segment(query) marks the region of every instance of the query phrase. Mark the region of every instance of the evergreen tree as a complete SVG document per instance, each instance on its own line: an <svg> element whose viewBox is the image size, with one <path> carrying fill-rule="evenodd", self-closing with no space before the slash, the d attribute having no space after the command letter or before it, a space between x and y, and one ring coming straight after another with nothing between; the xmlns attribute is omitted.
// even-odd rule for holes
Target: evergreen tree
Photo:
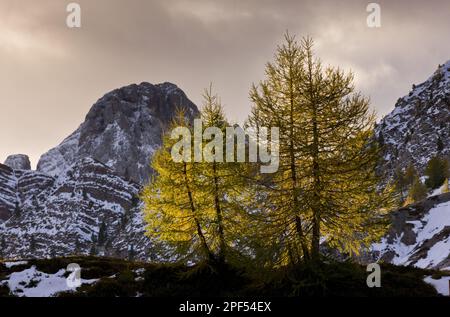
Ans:
<svg viewBox="0 0 450 317"><path fill-rule="evenodd" d="M411 188L408 196L405 202L405 205L408 205L412 203L418 202L426 198L427 196L427 189L425 185L423 184L418 176L416 176L416 177Z"/></svg>
<svg viewBox="0 0 450 317"><path fill-rule="evenodd" d="M226 128L230 126L224 114L221 102L218 96L213 94L211 88L204 93L204 104L202 111L203 132L205 133L210 129L216 129L217 133L221 132L222 144L222 148L211 148L209 145L210 140L204 140L203 144L204 154L204 161L201 165L200 176L202 188L209 200L209 213L214 214L214 223L216 227L213 243L214 249L217 250L217 260L223 262L226 258L231 261L233 250L232 246L239 244L238 240L242 241L247 230L245 227L247 223L247 219L244 206L249 201L245 198L249 198L246 178L247 172L247 165L241 162L227 162L223 154L226 153ZM237 147L235 146L231 151L235 159ZM218 138L214 131L214 137L210 135L211 139Z"/></svg>
<svg viewBox="0 0 450 317"><path fill-rule="evenodd" d="M396 190L400 195L400 201L403 202L407 195L409 187L407 179L405 174L400 167L397 167L394 173L394 178Z"/></svg>
<svg viewBox="0 0 450 317"><path fill-rule="evenodd" d="M133 244L129 247L128 252L128 261L134 261L135 257L135 253L134 246Z"/></svg>
<svg viewBox="0 0 450 317"><path fill-rule="evenodd" d="M406 168L404 177L405 183L405 185L409 188L412 186L415 180L418 176L418 174L413 164L411 164Z"/></svg>
<svg viewBox="0 0 450 317"><path fill-rule="evenodd" d="M6 240L4 236L2 236L0 240L0 259L6 256L6 250L7 246L6 244Z"/></svg>
<svg viewBox="0 0 450 317"><path fill-rule="evenodd" d="M213 259L214 255L209 238L214 235L212 225L215 219L208 209L208 199L202 189L198 177L200 164L193 162L175 162L171 155L172 148L178 140L171 139L170 133L166 133L163 138L163 146L153 155L151 166L157 175L153 177L150 183L143 189L141 198L144 203L144 209L145 219L148 224L147 229L147 235L165 242L176 249L174 255L181 258L200 257ZM192 136L192 127L186 118L183 111L179 110L170 127L169 132L177 128L188 128ZM188 149L183 150L187 153Z"/></svg>
<svg viewBox="0 0 450 317"><path fill-rule="evenodd" d="M34 253L36 250L37 244L33 235L30 238L29 249L31 253Z"/></svg>
<svg viewBox="0 0 450 317"><path fill-rule="evenodd" d="M91 235L91 242L95 244L97 244L97 238L93 232Z"/></svg>
<svg viewBox="0 0 450 317"><path fill-rule="evenodd" d="M437 149L438 153L441 153L444 148L444 145L442 140L440 136L439 135L437 142Z"/></svg>
<svg viewBox="0 0 450 317"><path fill-rule="evenodd" d="M273 233L280 250L285 250L280 254L287 261L298 261L300 257L318 260L320 239L324 237L330 245L345 251L358 253L362 245L367 245L381 234L383 227L381 223L382 215L392 202L392 195L377 191L378 179L374 173L379 155L377 145L369 143L373 138L374 115L369 112L369 101L354 91L352 75L330 67L324 68L319 60L313 57L313 41L305 38L299 45L293 37L287 34L285 44L278 47L274 63L267 64L266 73L267 79L251 89L251 97L255 104L249 123L254 127L280 127L280 169L272 177L273 186L267 191L266 203L271 207L267 217L268 229L264 231Z"/></svg>
<svg viewBox="0 0 450 317"><path fill-rule="evenodd" d="M382 147L386 144L385 143L384 137L382 132L380 130L378 138L378 143L380 147Z"/></svg>
<svg viewBox="0 0 450 317"><path fill-rule="evenodd" d="M107 226L105 220L103 220L101 224L99 229L98 240L98 245L102 246L103 245L104 245L107 240L108 236L107 231Z"/></svg>
<svg viewBox="0 0 450 317"><path fill-rule="evenodd" d="M127 215L128 211L127 211L121 216L120 225L120 229L123 230L125 229L128 222L128 217Z"/></svg>
<svg viewBox="0 0 450 317"><path fill-rule="evenodd" d="M142 196L145 206L145 218L148 224L147 233L150 237L154 237L173 245L176 249L176 253L184 258L204 258L214 261L223 262L230 253L232 245L236 245L236 240L242 232L239 228L243 226L245 215L242 201L244 194L242 172L246 165L230 162L224 162L223 157L224 150L220 146L225 146L224 133L228 124L225 117L218 97L212 94L211 89L205 91L202 113L203 128L201 132L216 131L208 136L213 139L221 138L222 143L218 147L210 145L210 140L205 140L199 144L190 143L190 162L175 162L171 155L173 146L179 142L171 139L169 135L164 136L162 148L153 156L152 167L157 174L149 185L145 187ZM169 131L179 127L188 128L191 136L193 133L192 126L186 119L183 113L179 113ZM197 147L202 147L204 156L202 162L193 162L192 155Z"/></svg>
<svg viewBox="0 0 450 317"><path fill-rule="evenodd" d="M21 209L19 204L17 201L15 204L14 214L16 217L20 217L21 213Z"/></svg>
<svg viewBox="0 0 450 317"><path fill-rule="evenodd" d="M78 236L75 238L74 245L74 253L75 255L79 254L81 250L81 246Z"/></svg>
<svg viewBox="0 0 450 317"><path fill-rule="evenodd" d="M113 250L113 246L112 241L113 240L109 239L105 242L104 248L105 252L105 254L112 254Z"/></svg>
<svg viewBox="0 0 450 317"><path fill-rule="evenodd" d="M425 169L425 174L427 177L426 184L428 188L433 189L440 187L444 183L445 179L449 177L449 166L447 160L438 156L434 156L436 157L431 158L427 165Z"/></svg>
<svg viewBox="0 0 450 317"><path fill-rule="evenodd" d="M133 196L131 202L131 208L137 208L139 206L140 200L139 196Z"/></svg>
<svg viewBox="0 0 450 317"><path fill-rule="evenodd" d="M96 243L92 243L89 253L89 255L93 256L97 255L97 250Z"/></svg>

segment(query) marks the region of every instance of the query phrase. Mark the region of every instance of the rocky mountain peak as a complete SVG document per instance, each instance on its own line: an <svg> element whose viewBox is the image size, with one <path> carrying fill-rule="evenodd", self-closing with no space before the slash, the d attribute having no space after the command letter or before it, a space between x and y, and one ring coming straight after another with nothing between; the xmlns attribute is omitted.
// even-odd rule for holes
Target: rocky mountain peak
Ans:
<svg viewBox="0 0 450 317"><path fill-rule="evenodd" d="M158 256L152 250L154 242L144 235L145 225L142 217L139 191L151 173L150 162L153 153L162 144L162 135L178 108L184 109L186 114L192 118L199 113L197 108L176 85L169 83L156 84L142 83L123 87L107 93L93 105L82 124L58 146L50 150L40 158L36 171L29 170L29 160L22 156L11 156L4 165L0 163L0 236L7 242L2 254L8 258L39 257L50 257L73 254L94 254L123 257L128 257L130 248L140 260Z"/></svg>
<svg viewBox="0 0 450 317"><path fill-rule="evenodd" d="M4 163L4 165L5 165L13 169L22 170L30 170L31 168L31 164L28 156L23 154L16 154L8 156Z"/></svg>
<svg viewBox="0 0 450 317"><path fill-rule="evenodd" d="M106 165L120 175L141 184L147 181L151 172L149 165L151 156L161 143L161 136L178 108L184 109L189 116L194 117L199 113L197 107L190 101L182 90L172 83L152 84L144 82L140 84L132 84L112 91L106 94L93 105L80 127L59 145L42 156L39 161L37 169L42 172L55 176L59 175L78 159L85 157L90 157Z"/></svg>
<svg viewBox="0 0 450 317"><path fill-rule="evenodd" d="M383 161L380 165L380 171L390 177L397 167L404 168L410 164L414 164L419 171L423 170L430 158L436 155L448 156L450 152L450 60L439 66L435 72L424 82L413 86L409 94L398 100L393 111L382 119L376 128L376 134L383 147Z"/></svg>

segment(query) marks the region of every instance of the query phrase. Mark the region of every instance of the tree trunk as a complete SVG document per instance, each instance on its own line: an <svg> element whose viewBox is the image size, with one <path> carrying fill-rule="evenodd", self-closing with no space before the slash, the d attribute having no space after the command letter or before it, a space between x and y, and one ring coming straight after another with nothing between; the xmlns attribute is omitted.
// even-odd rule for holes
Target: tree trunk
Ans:
<svg viewBox="0 0 450 317"><path fill-rule="evenodd" d="M195 206L193 199L192 192L189 185L187 174L187 165L188 164L184 163L183 170L183 172L185 180L185 184L189 199L190 207L193 214L193 218L195 222L198 237L200 239L203 251L210 261L214 261L216 259L215 258L208 245L205 237L202 231L200 223L198 219L195 214L196 211Z"/></svg>
<svg viewBox="0 0 450 317"><path fill-rule="evenodd" d="M294 111L294 99L293 84L291 80L290 85L290 143L289 147L290 155L290 164L292 185L293 197L295 219L296 231L299 239L303 254L304 259L307 260L309 259L309 253L307 245L305 240L305 236L303 230L302 221L300 215L300 204L298 195L297 180L297 175L295 163L295 152L293 140L294 140L294 133L293 129L294 123L294 119L293 115Z"/></svg>
<svg viewBox="0 0 450 317"><path fill-rule="evenodd" d="M313 168L312 172L313 182L313 189L312 210L313 216L312 239L311 252L313 261L318 261L320 254L320 235L321 211L320 200L321 196L320 193L321 189L319 157L319 133L318 129L317 106L314 101L313 82L312 75L313 71L312 56L308 54L309 87L309 96L311 104L312 116L313 139L312 148L312 152Z"/></svg>
<svg viewBox="0 0 450 317"><path fill-rule="evenodd" d="M216 162L213 162L214 189L214 194L215 208L217 220L218 227L219 243L219 259L218 257L219 262L224 262L225 260L225 253L226 245L224 236L223 221L222 211L221 209L219 195L219 188Z"/></svg>

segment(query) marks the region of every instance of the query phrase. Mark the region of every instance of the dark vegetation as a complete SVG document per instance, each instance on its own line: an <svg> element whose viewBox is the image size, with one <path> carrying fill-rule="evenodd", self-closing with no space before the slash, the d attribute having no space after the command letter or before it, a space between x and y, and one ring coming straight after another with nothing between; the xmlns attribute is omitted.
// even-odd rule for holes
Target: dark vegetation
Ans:
<svg viewBox="0 0 450 317"><path fill-rule="evenodd" d="M316 265L305 265L273 269L269 272L260 271L256 274L248 269L246 271L225 265L218 266L204 262L191 266L176 264L154 264L128 261L120 259L93 257L68 257L51 259L30 260L27 265L15 266L9 269L0 264L0 280L13 272L21 271L33 265L40 271L53 274L71 263L77 263L82 267L81 275L82 279L99 279L95 284L89 285L85 284L73 292L59 293L63 297L110 297L123 296L166 297L171 296L187 297L206 296L210 297L245 296L259 297L332 296L356 296L360 297L371 296L380 297L403 296L438 296L433 287L423 282L423 278L430 275L436 276L449 273L406 267L400 267L388 264L381 264L381 288L370 288L365 284L368 273L365 267L352 262L337 262L327 259ZM9 296L9 289L3 285L0 289L0 296ZM24 287L33 287L36 285L27 285Z"/></svg>

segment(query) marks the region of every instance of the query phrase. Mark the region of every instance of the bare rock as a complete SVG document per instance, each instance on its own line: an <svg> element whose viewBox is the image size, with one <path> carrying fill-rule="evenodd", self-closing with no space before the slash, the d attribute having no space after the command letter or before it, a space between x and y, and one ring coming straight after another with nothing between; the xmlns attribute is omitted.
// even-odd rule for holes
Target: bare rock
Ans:
<svg viewBox="0 0 450 317"><path fill-rule="evenodd" d="M8 156L4 163L4 165L6 165L13 169L22 170L30 170L31 168L31 164L28 156L23 154L14 154L16 155L12 155Z"/></svg>

